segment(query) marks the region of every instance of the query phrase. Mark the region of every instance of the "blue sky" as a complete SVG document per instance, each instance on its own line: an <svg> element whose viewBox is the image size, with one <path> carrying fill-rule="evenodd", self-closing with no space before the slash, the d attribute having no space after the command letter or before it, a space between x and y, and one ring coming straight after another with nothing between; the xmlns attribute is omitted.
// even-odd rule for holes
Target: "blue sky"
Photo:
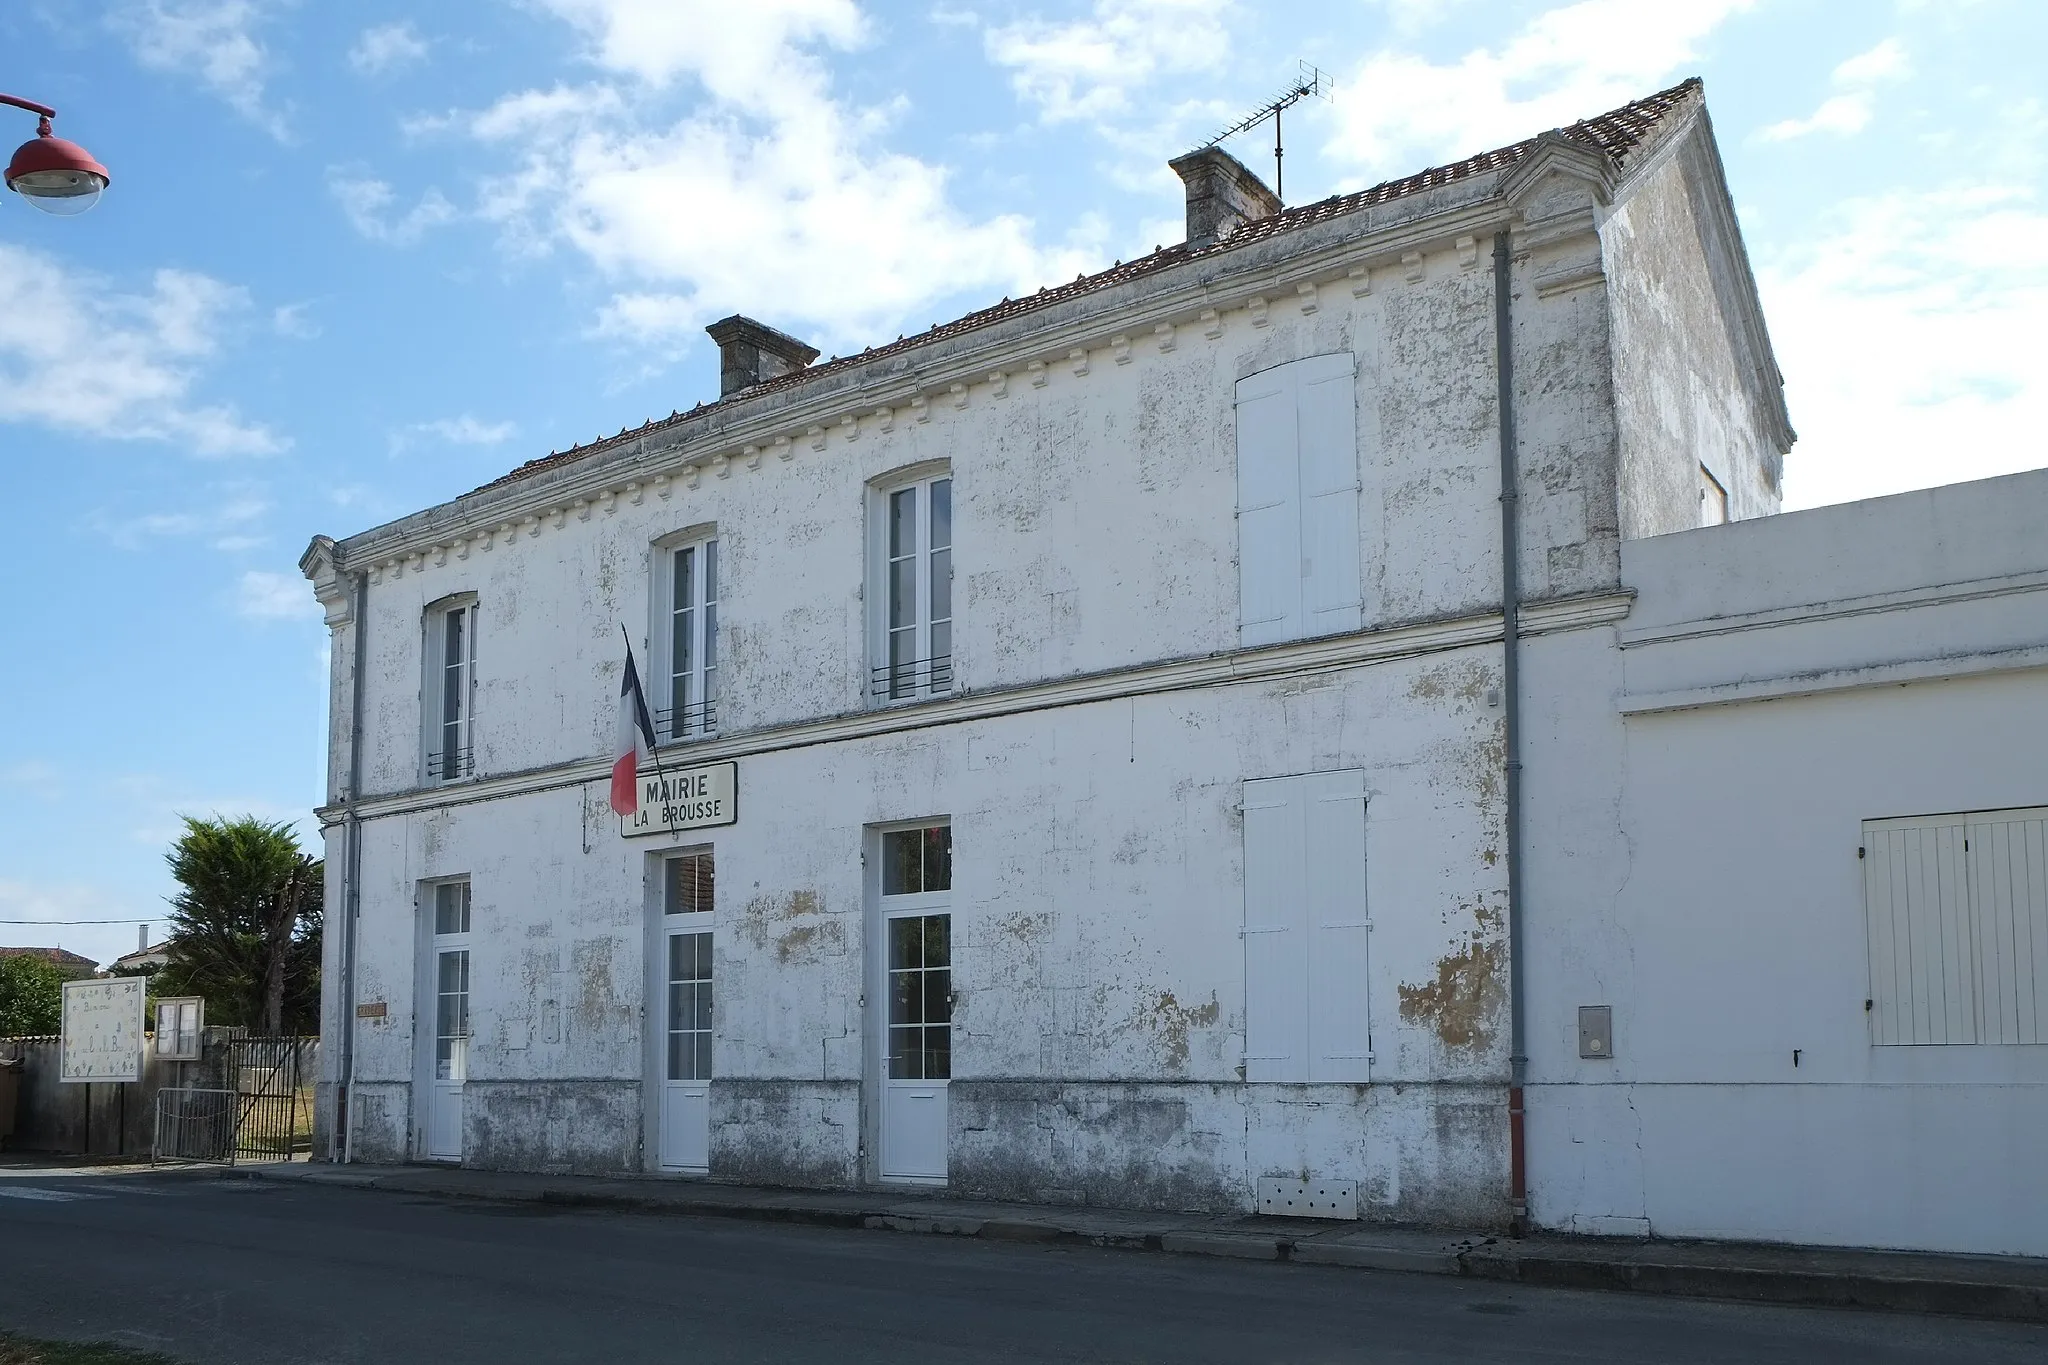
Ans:
<svg viewBox="0 0 2048 1365"><path fill-rule="evenodd" d="M1702 75L1802 439L1788 461L1788 506L1814 505L2047 464L2048 387L2036 358L2048 312L2048 116L2037 55L2048 46L2048 7L2028 0L1724 0L1509 3L1492 0L967 0L890 4L844 0L482 0L442 6L273 0L22 0L0 12L0 89L58 107L58 127L110 167L114 186L92 214L60 221L0 195L0 457L16 519L0 547L0 920L0 943L58 943L105 959L134 946L134 928L54 922L163 915L162 853L182 811L301 818L320 795L325 632L294 562L313 532L344 535L463 492L528 459L716 395L705 321L742 310L834 350L855 349L1179 238L1180 187L1163 163L1280 88L1305 58L1337 77L1335 98L1289 115L1288 198L1300 203L1497 145ZM0 109L0 152L33 134L33 119ZM1271 158L1257 137L1233 148L1262 172Z"/></svg>

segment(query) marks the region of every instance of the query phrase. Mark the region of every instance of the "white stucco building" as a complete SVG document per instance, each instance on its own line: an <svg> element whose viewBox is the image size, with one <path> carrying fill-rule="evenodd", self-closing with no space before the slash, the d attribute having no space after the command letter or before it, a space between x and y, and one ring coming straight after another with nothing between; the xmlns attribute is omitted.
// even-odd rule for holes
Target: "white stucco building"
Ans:
<svg viewBox="0 0 2048 1365"><path fill-rule="evenodd" d="M2044 1251L1990 1182L2040 1181L2008 1126L2046 1119L2042 1038L1880 1036L1923 1004L1918 976L1872 1005L1862 877L1854 856L1897 817L2047 805L2039 537L2048 487L1925 495L1963 521L1929 532L1913 499L1772 519L1791 428L1699 88L1692 82L1579 125L1367 191L1287 210L1222 152L1186 156L1188 242L857 356L832 360L748 318L713 325L725 362L719 401L529 465L456 501L306 553L334 638L326 1035L321 1110L335 1157L841 1186L902 1181L999 1198L1225 1210L1311 1197L1366 1218L1747 1236ZM622 823L606 806L625 628L663 735L652 796L688 818ZM1924 1171L1916 1134L1935 1130L1967 1158ZM2005 892L2004 925L2048 921Z"/></svg>

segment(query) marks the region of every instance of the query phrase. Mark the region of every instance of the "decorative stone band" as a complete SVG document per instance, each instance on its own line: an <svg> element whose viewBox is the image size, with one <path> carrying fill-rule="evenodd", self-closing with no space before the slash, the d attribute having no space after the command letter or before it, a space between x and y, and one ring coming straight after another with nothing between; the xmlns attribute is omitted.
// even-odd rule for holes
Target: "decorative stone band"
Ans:
<svg viewBox="0 0 2048 1365"><path fill-rule="evenodd" d="M700 764L1080 704L1314 674L1497 642L1502 639L1502 617L1495 612L1401 625L1368 632L1152 664L1087 676L951 696L917 704L780 725L662 749L662 753ZM461 783L367 797L358 805L362 819L369 820L609 781L610 759L592 758ZM1634 595L1626 591L1523 604L1520 616L1522 638L1613 624L1627 617ZM329 804L315 812L324 827L340 822L344 807Z"/></svg>

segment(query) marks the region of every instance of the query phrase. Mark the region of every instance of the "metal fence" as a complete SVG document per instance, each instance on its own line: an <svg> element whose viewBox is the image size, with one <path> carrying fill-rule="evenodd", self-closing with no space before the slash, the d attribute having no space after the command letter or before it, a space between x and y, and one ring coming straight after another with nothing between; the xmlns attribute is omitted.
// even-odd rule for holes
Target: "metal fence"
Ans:
<svg viewBox="0 0 2048 1365"><path fill-rule="evenodd" d="M233 1163L236 1151L237 1094L230 1090L166 1087L157 1091L152 1161L188 1161Z"/></svg>
<svg viewBox="0 0 2048 1365"><path fill-rule="evenodd" d="M227 1163L290 1161L299 1150L310 1150L310 1130L302 1132L302 1121L311 1117L300 1087L300 1041L290 1038L242 1038L227 1042L220 1071L222 1087L167 1087L157 1092L152 1160L179 1160Z"/></svg>

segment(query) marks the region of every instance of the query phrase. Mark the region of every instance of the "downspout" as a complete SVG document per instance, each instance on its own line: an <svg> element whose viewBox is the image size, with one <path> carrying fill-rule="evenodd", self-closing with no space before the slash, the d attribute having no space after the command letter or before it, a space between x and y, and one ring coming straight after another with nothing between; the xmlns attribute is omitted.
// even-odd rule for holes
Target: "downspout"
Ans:
<svg viewBox="0 0 2048 1365"><path fill-rule="evenodd" d="M343 1164L352 1160L352 1115L351 1100L354 1078L356 1017L355 976L362 837L360 811L364 692L363 684L367 622L368 572L355 574L353 637L350 677L350 727L344 861L342 969L339 995L344 1008L341 1023L342 1060L340 1088L336 1105L336 1136Z"/></svg>
<svg viewBox="0 0 2048 1365"><path fill-rule="evenodd" d="M1508 1096L1511 1226L1517 1236L1528 1228L1528 1210L1524 1094L1527 1069L1524 1017L1525 1002L1523 932L1521 764L1520 760L1518 480L1510 296L1510 233L1505 229L1495 234L1493 255L1500 467L1503 647L1505 837L1508 885L1510 1082Z"/></svg>

